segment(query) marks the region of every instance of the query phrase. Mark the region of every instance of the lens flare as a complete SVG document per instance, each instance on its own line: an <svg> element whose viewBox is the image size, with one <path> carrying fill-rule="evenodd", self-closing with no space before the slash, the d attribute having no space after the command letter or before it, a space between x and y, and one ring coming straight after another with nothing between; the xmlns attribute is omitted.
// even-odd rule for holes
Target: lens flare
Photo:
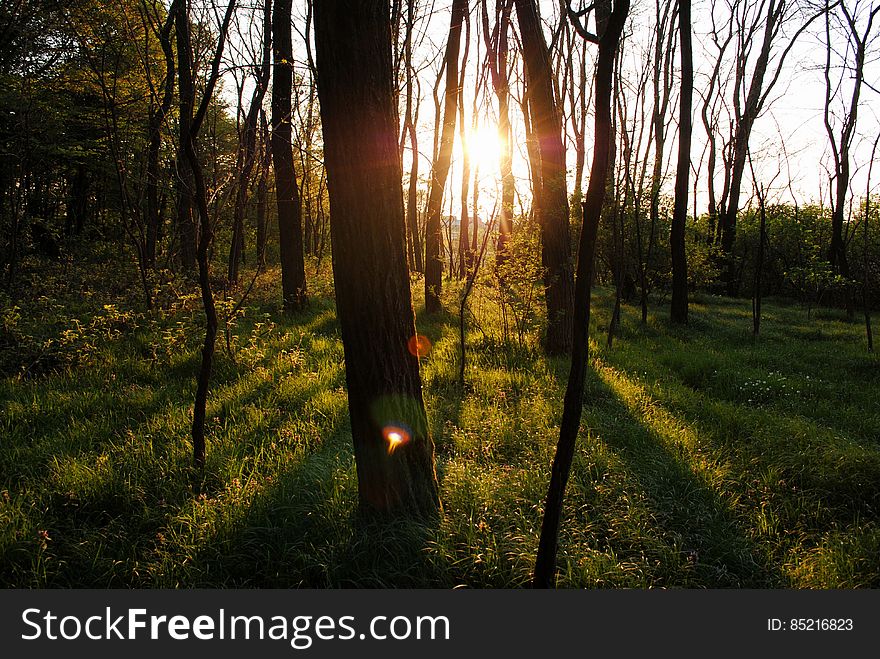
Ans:
<svg viewBox="0 0 880 659"><path fill-rule="evenodd" d="M426 336L417 334L410 338L407 345L410 353L417 357L422 357L426 356L430 353L432 346L430 341Z"/></svg>
<svg viewBox="0 0 880 659"><path fill-rule="evenodd" d="M389 425L382 428L382 435L387 444L388 453L391 454L398 448L409 442L411 437L409 432L405 428L394 425Z"/></svg>

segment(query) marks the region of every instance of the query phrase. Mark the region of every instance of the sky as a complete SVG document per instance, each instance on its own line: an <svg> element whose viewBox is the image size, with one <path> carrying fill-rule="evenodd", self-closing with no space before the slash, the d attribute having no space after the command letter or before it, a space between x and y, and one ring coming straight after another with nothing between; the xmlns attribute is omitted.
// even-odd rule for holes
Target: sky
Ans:
<svg viewBox="0 0 880 659"><path fill-rule="evenodd" d="M768 189L770 200L829 203L828 170L831 160L828 137L823 123L825 39L824 20L818 19L800 37L788 55L779 80L752 133L751 148L758 178ZM422 0L419 4L425 32L413 55L419 71L422 99L419 118L420 175L427 177L430 171L434 124L433 87L449 27L450 0ZM495 205L500 147L494 136L497 104L489 83L480 95L474 155L480 172L480 215L485 219ZM701 106L700 91L713 64L708 0L695 0L693 22L695 72L693 168L705 160L705 133L698 113ZM880 125L880 95L867 86L862 89L858 128L853 151L853 187L856 197L864 196L870 149ZM655 17L655 0L632 0L622 77L634 87ZM521 204L528 208L529 185L523 126L517 102L511 102L514 136L514 173ZM470 124L477 65L485 56L479 25L479 1L471 0L472 23L465 103L466 122ZM458 215L462 154L458 133L447 188L446 211ZM294 0L295 58L305 63L304 29L305 1ZM677 126L676 92L668 116L669 135L664 166L669 173L674 172ZM874 89L880 89L880 40L869 53L865 79ZM548 42L558 21L559 6L556 0L539 0ZM698 213L706 212L706 173L703 164L697 186L696 208ZM784 29L771 59L771 68L796 28L798 18ZM753 186L747 171L741 196L743 205L749 201ZM573 190L574 151L570 147L567 160L570 172L569 191ZM592 114L587 121L587 165L584 188L589 167ZM719 28L724 29L725 2L719 1L716 15ZM596 46L588 46L587 77L591 77ZM839 113L842 99L850 97L847 79L843 91L832 105ZM843 42L836 38L833 68L838 66ZM679 61L675 53L673 74L677 81ZM411 154L406 150L403 167L408 170ZM671 192L673 183L671 174L663 187ZM871 0L860 0L859 7L870 9ZM247 31L248 18L239 17L243 31ZM235 88L227 81L227 93ZM874 172L874 178L880 181L880 172ZM715 176L720 188L720 173ZM495 1L489 0L490 12ZM440 86L441 103L444 85Z"/></svg>

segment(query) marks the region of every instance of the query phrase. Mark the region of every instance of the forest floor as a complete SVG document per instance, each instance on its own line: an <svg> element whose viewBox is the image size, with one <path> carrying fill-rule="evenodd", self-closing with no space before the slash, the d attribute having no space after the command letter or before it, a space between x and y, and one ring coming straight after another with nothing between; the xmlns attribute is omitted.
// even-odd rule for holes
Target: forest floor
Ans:
<svg viewBox="0 0 880 659"><path fill-rule="evenodd" d="M230 330L230 350L221 333L208 407L208 460L202 473L191 468L189 429L201 338L199 301L188 295L163 312L132 313L88 295L65 301L36 298L24 310L4 310L0 391L0 585L23 587L327 587L521 587L530 580L568 370L566 360L543 357L534 328L503 333L503 321L490 292L474 292L464 386L458 380L458 317L453 313L430 319L416 300L417 327L434 345L422 363L426 403L433 432L443 510L435 525L363 522L356 516L357 488L347 412L342 348L329 283L315 285L308 310L292 317L280 314L274 272L261 278ZM594 292L593 342L581 428L561 529L559 585L566 587L880 587L880 359L865 350L863 326L835 311L813 311L781 300L765 301L761 337L752 338L750 301L696 295L687 329L669 325L667 304L655 304L644 327L637 306L623 305L621 332L609 350L605 338L612 300L609 289ZM449 290L449 309L456 309L455 290ZM221 320L233 305L221 302Z"/></svg>

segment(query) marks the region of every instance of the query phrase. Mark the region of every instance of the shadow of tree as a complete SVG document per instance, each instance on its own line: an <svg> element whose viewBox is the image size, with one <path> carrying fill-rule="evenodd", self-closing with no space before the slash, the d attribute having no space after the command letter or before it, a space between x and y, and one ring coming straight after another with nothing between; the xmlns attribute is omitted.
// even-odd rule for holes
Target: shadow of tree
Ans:
<svg viewBox="0 0 880 659"><path fill-rule="evenodd" d="M609 582L599 581L597 585L620 583L615 573L634 571L635 582L653 586L718 587L777 587L787 585L783 573L756 539L749 517L738 505L738 488L723 468L693 442L693 428L664 412L658 402L646 396L639 384L597 361L587 373L580 437L565 504L567 511L560 534L560 562L568 573L560 575L563 584L576 584L596 576L574 558L586 550L570 543L587 543L597 562L609 566ZM555 369L560 383L565 382L568 365L558 364ZM583 579L577 574L586 569Z"/></svg>

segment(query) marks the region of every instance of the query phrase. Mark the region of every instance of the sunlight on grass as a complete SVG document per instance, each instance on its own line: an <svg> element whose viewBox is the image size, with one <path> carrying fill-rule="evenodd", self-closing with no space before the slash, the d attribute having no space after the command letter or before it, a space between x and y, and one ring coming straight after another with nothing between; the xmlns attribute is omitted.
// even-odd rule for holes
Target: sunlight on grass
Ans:
<svg viewBox="0 0 880 659"><path fill-rule="evenodd" d="M208 406L208 460L203 474L190 468L189 427L199 344L188 309L124 321L135 327L68 365L26 380L7 378L0 385L0 582L20 586L362 586L509 587L529 584L569 365L541 355L538 335L504 339L497 304L485 292L473 301L479 321L470 323L465 383L458 382L458 319L448 314L418 317L418 330L433 346L421 359L425 398L435 444L443 513L435 526L365 522L357 515L357 479L348 424L343 352L331 299L315 298L310 309L291 318L276 311L276 283L266 284L231 329L231 355L221 341ZM880 361L863 353L858 328L837 317L807 320L801 309L768 301L762 337L752 340L748 303L707 296L693 305L690 329L667 327L663 309L652 308L648 327L640 326L638 309L624 305L620 333L611 351L602 340L610 309L609 291L597 290L582 425L568 489L560 538L560 585L575 587L880 587L878 512L880 508Z"/></svg>

